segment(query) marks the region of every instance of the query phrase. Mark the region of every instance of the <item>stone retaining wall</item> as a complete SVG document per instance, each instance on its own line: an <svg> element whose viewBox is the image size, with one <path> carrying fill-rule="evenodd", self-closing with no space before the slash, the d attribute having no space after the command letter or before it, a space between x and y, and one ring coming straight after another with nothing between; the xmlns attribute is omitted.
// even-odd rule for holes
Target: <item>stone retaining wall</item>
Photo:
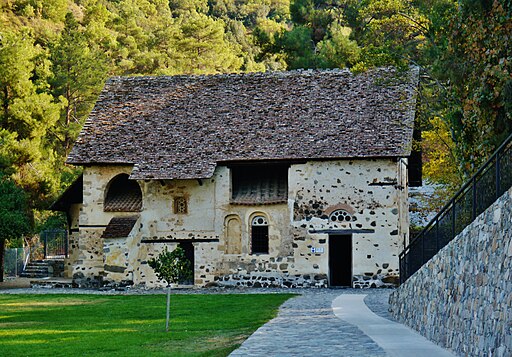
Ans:
<svg viewBox="0 0 512 357"><path fill-rule="evenodd" d="M427 338L453 351L460 356L489 356L508 357L512 356L512 188L482 214L455 239L446 246L431 260L390 296L390 307L393 317L416 330Z"/></svg>

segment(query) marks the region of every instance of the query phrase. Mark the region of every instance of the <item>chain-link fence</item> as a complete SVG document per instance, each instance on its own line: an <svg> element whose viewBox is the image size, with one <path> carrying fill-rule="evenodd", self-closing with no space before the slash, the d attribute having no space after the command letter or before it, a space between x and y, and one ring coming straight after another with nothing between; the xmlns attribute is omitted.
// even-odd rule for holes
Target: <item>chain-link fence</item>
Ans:
<svg viewBox="0 0 512 357"><path fill-rule="evenodd" d="M15 277L20 275L24 267L27 261L27 258L29 253L28 249L20 248L5 248L4 263L4 276L9 277Z"/></svg>

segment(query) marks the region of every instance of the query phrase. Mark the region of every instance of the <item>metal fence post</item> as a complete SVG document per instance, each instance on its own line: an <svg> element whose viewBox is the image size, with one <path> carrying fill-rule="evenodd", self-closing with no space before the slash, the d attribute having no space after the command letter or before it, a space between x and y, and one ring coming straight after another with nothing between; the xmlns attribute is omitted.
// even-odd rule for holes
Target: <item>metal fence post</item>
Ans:
<svg viewBox="0 0 512 357"><path fill-rule="evenodd" d="M496 199L497 199L501 196L501 192L500 188L501 184L500 176L500 157L499 152L496 156L496 169L495 173L496 187L495 186L496 192Z"/></svg>
<svg viewBox="0 0 512 357"><path fill-rule="evenodd" d="M476 217L476 213L477 209L476 204L477 195L476 188L476 180L474 176L472 179L472 219L473 221Z"/></svg>
<svg viewBox="0 0 512 357"><path fill-rule="evenodd" d="M47 236L46 232L43 232L43 235L44 239L43 237L44 253L44 258L48 257L47 256Z"/></svg>
<svg viewBox="0 0 512 357"><path fill-rule="evenodd" d="M420 266L424 264L425 262L425 256L424 252L425 242L424 244L425 240L423 235L422 237L421 242L421 264Z"/></svg>
<svg viewBox="0 0 512 357"><path fill-rule="evenodd" d="M451 219L452 221L452 232L451 236L454 237L456 236L456 199L453 200L452 209L452 215Z"/></svg>
<svg viewBox="0 0 512 357"><path fill-rule="evenodd" d="M68 232L66 231L64 236L65 238L65 258L68 258L69 248L68 236Z"/></svg>
<svg viewBox="0 0 512 357"><path fill-rule="evenodd" d="M439 249L439 225L437 222L436 227L436 251L440 250Z"/></svg>

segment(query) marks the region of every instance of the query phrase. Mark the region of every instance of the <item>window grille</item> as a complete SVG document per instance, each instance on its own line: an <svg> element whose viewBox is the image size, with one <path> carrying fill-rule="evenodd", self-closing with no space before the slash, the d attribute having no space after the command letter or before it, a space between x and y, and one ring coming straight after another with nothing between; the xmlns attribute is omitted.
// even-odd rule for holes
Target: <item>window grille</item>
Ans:
<svg viewBox="0 0 512 357"><path fill-rule="evenodd" d="M187 201L185 197L175 197L174 200L174 213L177 214L187 214L188 212L187 205Z"/></svg>
<svg viewBox="0 0 512 357"><path fill-rule="evenodd" d="M262 216L257 216L252 219L251 226L251 249L253 254L268 254L269 248L268 226L268 222L266 218Z"/></svg>
<svg viewBox="0 0 512 357"><path fill-rule="evenodd" d="M330 221L335 222L349 222L353 220L353 219L352 215L348 212L344 210L340 209L341 210L336 210L330 214L329 219Z"/></svg>

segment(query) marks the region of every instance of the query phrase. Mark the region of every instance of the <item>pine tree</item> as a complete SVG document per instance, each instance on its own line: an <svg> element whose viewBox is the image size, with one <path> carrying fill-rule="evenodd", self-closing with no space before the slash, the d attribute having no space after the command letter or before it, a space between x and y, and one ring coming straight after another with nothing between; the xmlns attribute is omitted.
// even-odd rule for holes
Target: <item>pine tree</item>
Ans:
<svg viewBox="0 0 512 357"><path fill-rule="evenodd" d="M87 115L89 114L106 77L106 61L104 57L89 46L85 35L80 28L72 13L67 13L65 20L65 26L58 41L51 49L51 58L54 76L51 82L54 96L62 98L64 103L58 133L62 140L62 154L67 155Z"/></svg>
<svg viewBox="0 0 512 357"><path fill-rule="evenodd" d="M18 184L30 191L31 203L39 202L55 192L58 182L51 173L56 158L50 144L51 138L54 134L53 129L58 119L60 105L54 102L53 97L46 91L48 86L45 78L39 77L47 73L45 69L44 51L38 46L34 45L34 40L26 33L19 34L11 32L3 32L0 47L0 102L2 108L0 112L0 123L2 130L2 137L12 149L1 161L10 167L3 168L12 173Z"/></svg>
<svg viewBox="0 0 512 357"><path fill-rule="evenodd" d="M180 18L180 31L177 43L180 57L178 61L180 70L184 73L207 73L230 72L238 71L242 65L243 61L239 47L227 41L225 37L224 22L221 20L216 20L212 19L206 15L197 13L192 13L188 16Z"/></svg>

